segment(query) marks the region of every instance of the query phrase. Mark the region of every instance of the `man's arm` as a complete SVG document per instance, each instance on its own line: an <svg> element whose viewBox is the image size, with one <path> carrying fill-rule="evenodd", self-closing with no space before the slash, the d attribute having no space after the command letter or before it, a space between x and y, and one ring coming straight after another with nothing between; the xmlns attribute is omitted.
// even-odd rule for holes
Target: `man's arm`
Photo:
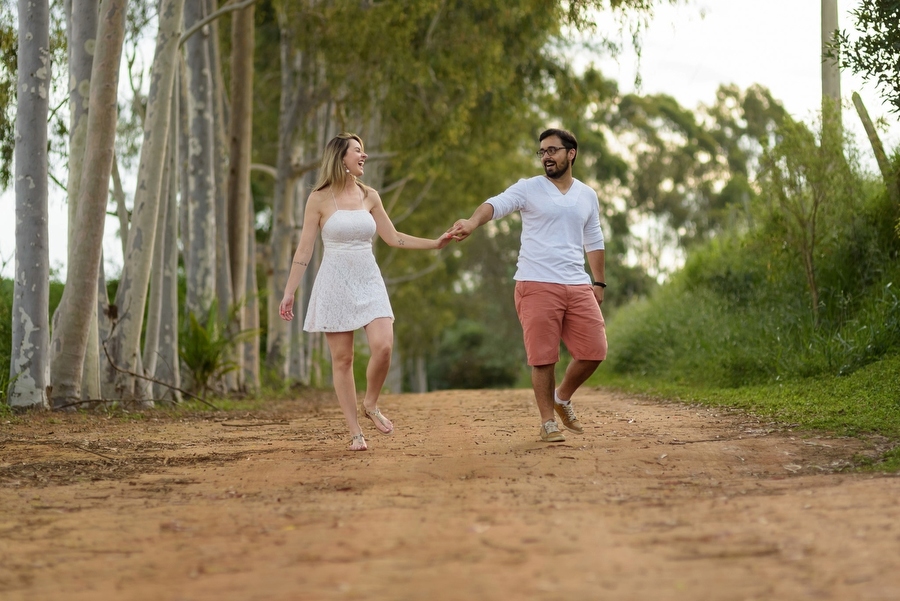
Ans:
<svg viewBox="0 0 900 601"><path fill-rule="evenodd" d="M591 273L593 277L593 281L605 284L605 251L602 249L586 253ZM603 303L605 289L603 286L593 285L593 291L599 305Z"/></svg>
<svg viewBox="0 0 900 601"><path fill-rule="evenodd" d="M494 212L493 206L489 203L482 203L475 211L469 219L458 220L447 232L454 240L461 241L468 237L474 230L483 225L492 219Z"/></svg>

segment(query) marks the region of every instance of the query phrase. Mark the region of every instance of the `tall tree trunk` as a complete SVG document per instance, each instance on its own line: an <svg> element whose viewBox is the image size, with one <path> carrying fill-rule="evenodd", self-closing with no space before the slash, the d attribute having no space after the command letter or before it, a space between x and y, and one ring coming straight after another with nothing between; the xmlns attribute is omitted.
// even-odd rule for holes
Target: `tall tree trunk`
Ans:
<svg viewBox="0 0 900 601"><path fill-rule="evenodd" d="M50 62L49 34L50 17L48 0L18 0L18 22L17 99L15 159L16 239L15 276L12 321L12 341L8 401L11 406L21 408L47 408L50 379L49 336L49 288L47 120L49 112Z"/></svg>
<svg viewBox="0 0 900 601"><path fill-rule="evenodd" d="M177 239L179 218L177 201L179 186L179 139L180 121L177 117L180 112L180 91L173 92L171 113L173 117L169 139L168 190L164 191L167 205L163 244L160 318L159 323L159 339L157 363L154 375L156 379L168 385L156 384L154 398L181 402L181 396L177 389L181 387L179 348L178 255Z"/></svg>
<svg viewBox="0 0 900 601"><path fill-rule="evenodd" d="M119 371L116 378L119 398L130 400L136 398L135 377L125 372L140 373L141 357L140 343L157 228L160 212L160 200L164 169L166 164L166 151L171 119L171 107L184 5L185 0L163 0L159 13L159 26L146 112L132 218L128 238L128 248L117 292L116 303L119 313L119 323L109 346L114 360L125 371Z"/></svg>
<svg viewBox="0 0 900 601"><path fill-rule="evenodd" d="M165 169L160 190L160 204L153 251L154 255L151 268L147 313L147 321L144 328L144 344L142 354L144 371L147 376L155 378L158 362L162 315L163 293L163 283L165 267L165 240L167 236L168 214L169 205L168 198L170 188L169 179L174 177L171 167L172 140L174 133L174 121L170 123L170 130L166 146L166 156ZM151 398L158 398L154 392L152 384L147 383L148 392L145 396ZM170 103L170 110L176 105Z"/></svg>
<svg viewBox="0 0 900 601"><path fill-rule="evenodd" d="M859 94L854 91L852 98L855 107L866 132L889 195L895 204L900 204L900 181L898 181L898 174L891 164L878 133Z"/></svg>
<svg viewBox="0 0 900 601"><path fill-rule="evenodd" d="M299 71L299 57L293 49L292 34L285 15L279 13L281 73L281 96L279 110L279 136L276 163L276 180L273 201L272 224L270 237L272 272L269 282L268 323L266 364L267 372L280 381L287 379L290 342L290 324L279 318L277 308L277 299L281 297L289 272L295 227L294 214L294 189L293 164L296 150L294 142L299 120L298 116L299 90L295 73Z"/></svg>
<svg viewBox="0 0 900 601"><path fill-rule="evenodd" d="M233 294L235 303L241 306L249 301L250 296L256 294L256 290L248 290L247 280L249 257L248 248L253 228L249 181L251 157L252 127L252 110L255 7L250 6L232 15L231 82L231 101L229 129L229 164L227 185L228 213L228 242ZM243 330L248 327L243 318L246 312L241 310L236 314L242 316L236 328ZM238 364L247 369L243 352L238 351Z"/></svg>
<svg viewBox="0 0 900 601"><path fill-rule="evenodd" d="M75 245L73 260L68 266L66 285L61 302L59 326L54 330L51 350L53 354L52 393L54 407L81 399L82 370L90 327L96 311L97 290L105 219L117 121L117 92L120 62L124 37L126 0L105 0L101 3L97 40L92 70L86 145L78 200L76 237L68 242Z"/></svg>
<svg viewBox="0 0 900 601"><path fill-rule="evenodd" d="M209 45L204 39L205 33L199 32L189 37L185 44L188 106L187 152L188 172L186 180L190 247L187 251L186 276L186 312L194 314L200 321L204 320L216 294L216 246L213 103L209 51ZM189 28L204 17L203 3L199 1L185 2L185 27Z"/></svg>
<svg viewBox="0 0 900 601"><path fill-rule="evenodd" d="M243 375L242 379L247 390L255 391L260 389L260 357L259 346L260 342L259 329L260 325L259 312L259 296L256 270L257 264L254 216L251 210L247 215L248 225L246 229L247 241L247 252L244 302L242 306L243 322L243 328L250 331L249 339L243 344Z"/></svg>
<svg viewBox="0 0 900 601"><path fill-rule="evenodd" d="M218 17L209 23L210 35L205 37L209 47L211 92L212 96L214 149L213 150L213 165L215 185L216 254L216 296L218 300L218 314L221 324L228 324L230 317L230 309L234 302L228 244L228 202L226 192L226 183L228 167L227 149L228 145L226 128L227 116L226 102L219 45ZM237 372L230 372L224 376L226 388L231 391L237 388ZM216 0L205 0L207 16L216 12ZM233 353L235 349L229 349L229 353Z"/></svg>
<svg viewBox="0 0 900 601"><path fill-rule="evenodd" d="M96 41L99 0L72 0L67 3L68 62L70 86L69 91L69 137L67 191L68 219L68 239L72 240L76 235L76 211L83 164L88 121L88 109L91 71L93 60L93 49ZM90 326L82 379L82 399L97 399L101 397L100 378L100 352L97 316L95 316ZM67 263L72 263L74 246L69 243Z"/></svg>
<svg viewBox="0 0 900 601"><path fill-rule="evenodd" d="M821 0L821 62L823 113L836 127L839 133L841 129L841 88L839 58L831 55L837 52L837 48L832 46L839 28L837 0Z"/></svg>

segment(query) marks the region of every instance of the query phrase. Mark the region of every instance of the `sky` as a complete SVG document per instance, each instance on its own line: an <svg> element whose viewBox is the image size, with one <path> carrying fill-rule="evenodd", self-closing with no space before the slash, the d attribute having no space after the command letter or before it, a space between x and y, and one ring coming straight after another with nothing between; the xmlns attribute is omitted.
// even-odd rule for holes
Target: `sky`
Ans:
<svg viewBox="0 0 900 601"><path fill-rule="evenodd" d="M821 100L820 0L687 0L676 6L663 5L657 8L642 37L642 54L639 67L627 41L623 52L615 59L602 59L598 64L606 77L618 80L622 92L634 91L634 81L639 68L641 79L640 93L665 93L671 95L683 106L693 109L713 102L718 85L734 83L743 89L755 83L766 86L795 118L810 122L814 120ZM843 120L846 128L857 137L863 156L874 166L874 159L849 98L854 91L859 93L873 119L884 118L891 124L882 134L882 140L889 149L900 145L900 116L892 116L878 94L874 84L865 82L858 76L846 72L841 75L845 107ZM51 184L50 217L50 243L51 267L59 278L64 278L66 249L66 205L55 184ZM11 189L0 196L0 275L12 277L15 242L15 200ZM121 264L121 244L116 235L118 228L117 219L108 218L105 248L107 277L117 277ZM839 26L850 30L854 24L849 12L858 5L858 1L839 0ZM615 32L615 25L611 22L601 24L602 31Z"/></svg>

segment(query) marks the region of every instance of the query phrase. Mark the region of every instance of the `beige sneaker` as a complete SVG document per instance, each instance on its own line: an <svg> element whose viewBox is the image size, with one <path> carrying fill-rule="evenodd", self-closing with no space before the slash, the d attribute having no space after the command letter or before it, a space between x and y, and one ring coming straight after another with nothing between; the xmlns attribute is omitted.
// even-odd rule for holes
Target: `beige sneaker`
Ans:
<svg viewBox="0 0 900 601"><path fill-rule="evenodd" d="M558 428L557 422L553 420L549 420L542 425L540 432L541 439L546 442L564 442L565 438Z"/></svg>
<svg viewBox="0 0 900 601"><path fill-rule="evenodd" d="M571 401L564 404L554 402L555 411L559 416L564 427L573 432L579 434L583 434L584 430L576 416Z"/></svg>

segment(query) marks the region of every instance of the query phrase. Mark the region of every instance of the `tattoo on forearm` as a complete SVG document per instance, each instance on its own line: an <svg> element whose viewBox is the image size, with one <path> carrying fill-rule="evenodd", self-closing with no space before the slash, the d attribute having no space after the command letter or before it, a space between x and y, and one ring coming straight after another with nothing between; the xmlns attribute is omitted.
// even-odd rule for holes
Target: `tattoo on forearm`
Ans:
<svg viewBox="0 0 900 601"><path fill-rule="evenodd" d="M405 244L405 240L401 239L403 238L398 238L398 245L400 246L404 246Z"/></svg>
<svg viewBox="0 0 900 601"><path fill-rule="evenodd" d="M308 265L306 262L294 261L293 260L293 264L298 264L303 266L307 266Z"/></svg>

